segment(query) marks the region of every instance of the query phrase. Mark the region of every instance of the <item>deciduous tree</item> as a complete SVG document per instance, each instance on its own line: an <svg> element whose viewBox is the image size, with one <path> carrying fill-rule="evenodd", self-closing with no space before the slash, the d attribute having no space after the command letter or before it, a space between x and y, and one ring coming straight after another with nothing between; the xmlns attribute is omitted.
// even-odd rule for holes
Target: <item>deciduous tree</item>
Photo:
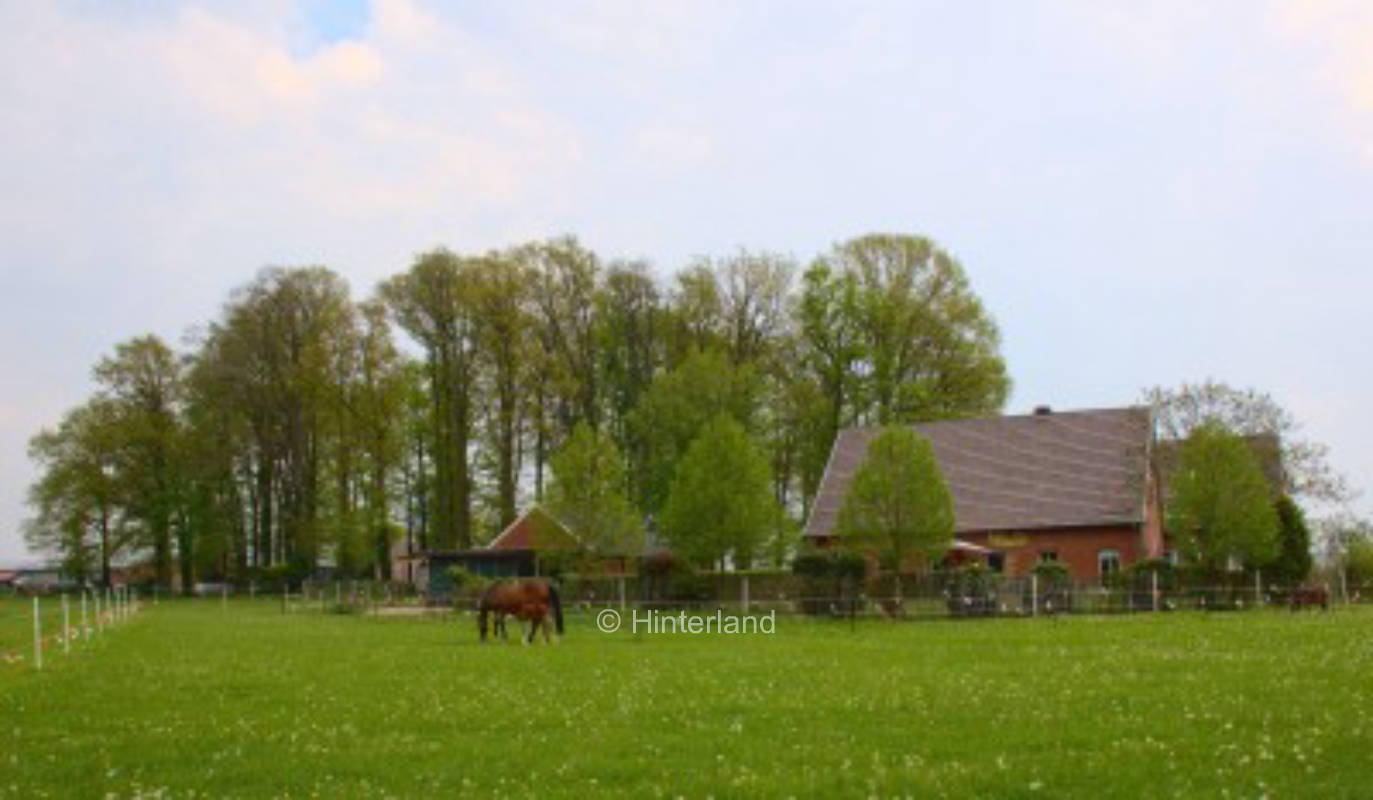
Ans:
<svg viewBox="0 0 1373 800"><path fill-rule="evenodd" d="M841 506L836 529L848 545L861 548L873 548L900 573L909 555L920 555L929 563L945 552L952 542L955 522L952 498L929 442L907 426L891 426L882 430L869 444L863 461L853 476ZM897 603L901 601L900 579L896 583Z"/></svg>

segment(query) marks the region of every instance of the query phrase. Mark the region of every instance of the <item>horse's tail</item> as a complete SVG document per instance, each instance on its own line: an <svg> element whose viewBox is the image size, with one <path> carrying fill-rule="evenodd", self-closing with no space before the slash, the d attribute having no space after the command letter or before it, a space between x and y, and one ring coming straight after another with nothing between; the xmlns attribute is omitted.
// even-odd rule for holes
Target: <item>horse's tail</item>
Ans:
<svg viewBox="0 0 1373 800"><path fill-rule="evenodd" d="M562 608L560 597L557 587L550 582L548 585L549 598L554 617L555 627L557 634L561 636L564 631L564 626Z"/></svg>
<svg viewBox="0 0 1373 800"><path fill-rule="evenodd" d="M492 587L488 587L486 591L481 595L477 602L478 618L478 625L480 637L480 641L484 643L487 639L488 625L488 615L490 608L489 595L490 597Z"/></svg>

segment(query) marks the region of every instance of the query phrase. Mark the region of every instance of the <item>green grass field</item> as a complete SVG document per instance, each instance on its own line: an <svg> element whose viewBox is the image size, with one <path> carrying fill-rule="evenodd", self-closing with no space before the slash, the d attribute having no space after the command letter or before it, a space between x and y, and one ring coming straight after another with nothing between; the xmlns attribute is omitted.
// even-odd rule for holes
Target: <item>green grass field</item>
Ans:
<svg viewBox="0 0 1373 800"><path fill-rule="evenodd" d="M256 604L162 603L67 656L52 652L41 674L26 660L0 665L0 797L272 797L627 796L1204 797L1373 797L1373 614L1367 609L1293 615L1284 612L927 623L831 623L779 617L776 635L722 636L602 634L584 617L570 617L568 634L560 646L477 645L470 620L379 619L308 612L284 616L270 600ZM30 652L28 604L0 600L0 652Z"/></svg>

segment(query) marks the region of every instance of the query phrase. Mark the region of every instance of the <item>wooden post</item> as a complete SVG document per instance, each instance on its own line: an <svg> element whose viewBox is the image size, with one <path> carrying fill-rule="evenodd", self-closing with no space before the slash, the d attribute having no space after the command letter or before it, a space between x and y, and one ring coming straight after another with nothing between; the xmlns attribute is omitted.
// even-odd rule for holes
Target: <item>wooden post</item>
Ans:
<svg viewBox="0 0 1373 800"><path fill-rule="evenodd" d="M89 642L91 633L87 619L87 604L89 591L83 588L81 598L81 628L84 639Z"/></svg>
<svg viewBox="0 0 1373 800"><path fill-rule="evenodd" d="M67 655L70 651L69 601L67 595L63 593L62 598L63 632L63 653Z"/></svg>
<svg viewBox="0 0 1373 800"><path fill-rule="evenodd" d="M1255 603L1256 607L1262 607L1262 594L1261 571L1262 570L1256 569L1255 576Z"/></svg>
<svg viewBox="0 0 1373 800"><path fill-rule="evenodd" d="M1032 617L1037 616L1038 610L1038 584L1037 573L1032 572L1031 578L1032 602Z"/></svg>
<svg viewBox="0 0 1373 800"><path fill-rule="evenodd" d="M1158 575L1156 570L1151 572L1152 588L1152 610L1157 613L1160 609L1160 597L1158 585Z"/></svg>
<svg viewBox="0 0 1373 800"><path fill-rule="evenodd" d="M250 601L255 600L255 581L250 580L249 584L250 592Z"/></svg>
<svg viewBox="0 0 1373 800"><path fill-rule="evenodd" d="M227 582L221 584L221 605L222 611L227 611Z"/></svg>
<svg viewBox="0 0 1373 800"><path fill-rule="evenodd" d="M35 669L41 670L42 666L42 652L41 633L40 610L40 601L38 596L33 597L33 623L34 645L34 659Z"/></svg>
<svg viewBox="0 0 1373 800"><path fill-rule="evenodd" d="M620 611L624 611L626 607L626 579L622 574L617 581Z"/></svg>
<svg viewBox="0 0 1373 800"><path fill-rule="evenodd" d="M1349 605L1349 598L1347 590L1347 582L1346 569L1341 566L1340 573L1341 595L1345 605Z"/></svg>
<svg viewBox="0 0 1373 800"><path fill-rule="evenodd" d="M741 576L741 595L742 613L747 614L750 606L749 581L749 576L745 574Z"/></svg>

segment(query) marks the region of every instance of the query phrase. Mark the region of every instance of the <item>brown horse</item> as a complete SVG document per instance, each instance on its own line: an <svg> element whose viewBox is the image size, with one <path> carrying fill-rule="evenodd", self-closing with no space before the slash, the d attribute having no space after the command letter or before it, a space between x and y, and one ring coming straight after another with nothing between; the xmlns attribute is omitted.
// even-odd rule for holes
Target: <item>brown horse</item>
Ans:
<svg viewBox="0 0 1373 800"><path fill-rule="evenodd" d="M1295 611L1305 606L1318 606L1323 610L1328 610L1329 604L1328 591L1323 586L1313 588L1298 588L1292 591L1289 600L1291 610Z"/></svg>
<svg viewBox="0 0 1373 800"><path fill-rule="evenodd" d="M532 643L538 630L542 625L545 642L549 641L548 617L551 610L557 633L560 637L564 630L561 600L556 587L543 580L502 580L494 583L483 593L478 604L479 617L478 622L481 641L486 642L488 626L488 614L495 614L495 629L505 639L505 617L510 614L523 621L528 620L531 624L526 642Z"/></svg>

